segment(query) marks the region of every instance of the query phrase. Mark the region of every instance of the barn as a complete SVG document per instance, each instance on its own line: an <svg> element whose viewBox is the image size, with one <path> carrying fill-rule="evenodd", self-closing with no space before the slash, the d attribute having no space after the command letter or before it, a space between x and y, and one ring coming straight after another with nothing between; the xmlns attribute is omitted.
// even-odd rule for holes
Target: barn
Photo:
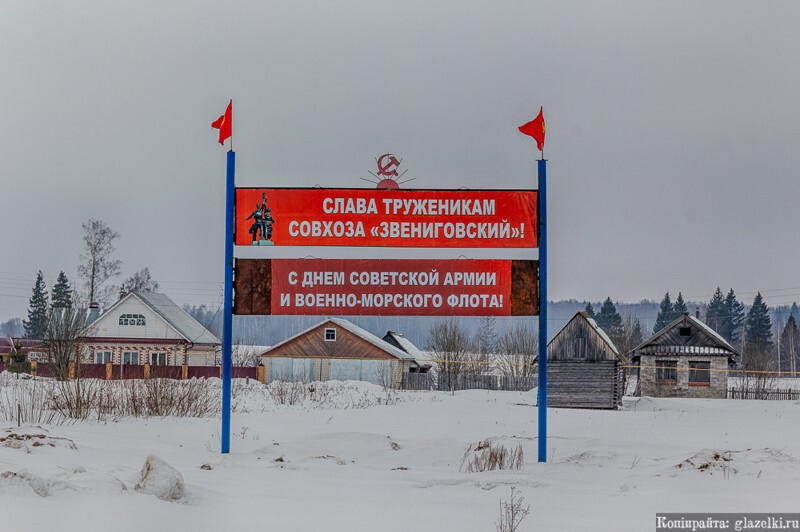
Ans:
<svg viewBox="0 0 800 532"><path fill-rule="evenodd" d="M333 380L358 380L399 389L404 375L412 370L418 371L419 365L409 353L387 342L347 320L339 318L328 318L274 346L261 354L266 383L273 380L306 382Z"/></svg>
<svg viewBox="0 0 800 532"><path fill-rule="evenodd" d="M547 402L550 407L613 409L620 405L624 389L624 367L629 363L625 355L621 354L607 335L586 312L578 312L548 344L547 359Z"/></svg>
<svg viewBox="0 0 800 532"><path fill-rule="evenodd" d="M728 370L738 353L727 341L697 317L684 314L632 350L632 362L640 366L637 390L637 395L657 397L727 398Z"/></svg>

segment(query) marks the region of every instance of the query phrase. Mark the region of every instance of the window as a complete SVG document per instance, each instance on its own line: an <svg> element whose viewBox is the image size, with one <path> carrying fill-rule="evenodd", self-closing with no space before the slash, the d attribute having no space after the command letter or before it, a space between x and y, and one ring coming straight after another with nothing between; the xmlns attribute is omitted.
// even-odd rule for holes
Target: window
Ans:
<svg viewBox="0 0 800 532"><path fill-rule="evenodd" d="M691 327L680 327L679 330L679 336L684 337L689 337L691 334Z"/></svg>
<svg viewBox="0 0 800 532"><path fill-rule="evenodd" d="M586 338L582 337L576 337L574 343L574 358L581 359L586 359Z"/></svg>
<svg viewBox="0 0 800 532"><path fill-rule="evenodd" d="M657 367L656 372L656 380L658 384L677 384L677 361L666 361L662 360L656 362Z"/></svg>
<svg viewBox="0 0 800 532"><path fill-rule="evenodd" d="M325 331L325 341L336 341L336 329L334 328L326 328Z"/></svg>
<svg viewBox="0 0 800 532"><path fill-rule="evenodd" d="M710 362L689 361L689 386L710 386Z"/></svg>
<svg viewBox="0 0 800 532"><path fill-rule="evenodd" d="M146 322L145 317L140 314L122 314L119 318L119 325L123 326L130 326L128 325L137 326L145 326Z"/></svg>
<svg viewBox="0 0 800 532"><path fill-rule="evenodd" d="M139 352L123 352L123 357L122 364L127 365L139 365Z"/></svg>
<svg viewBox="0 0 800 532"><path fill-rule="evenodd" d="M167 353L151 353L150 358L150 365L167 365Z"/></svg>
<svg viewBox="0 0 800 532"><path fill-rule="evenodd" d="M103 364L111 362L112 355L110 351L96 351L94 354L94 364Z"/></svg>

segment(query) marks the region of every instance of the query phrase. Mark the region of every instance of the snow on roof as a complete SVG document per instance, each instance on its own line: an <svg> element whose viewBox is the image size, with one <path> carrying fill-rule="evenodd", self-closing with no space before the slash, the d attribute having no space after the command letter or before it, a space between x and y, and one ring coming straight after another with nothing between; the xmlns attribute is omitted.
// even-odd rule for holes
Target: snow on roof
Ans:
<svg viewBox="0 0 800 532"><path fill-rule="evenodd" d="M195 344L221 344L220 340L205 328L183 309L176 304L166 295L152 292L137 291L132 293L147 305L164 319L189 341Z"/></svg>
<svg viewBox="0 0 800 532"><path fill-rule="evenodd" d="M711 337L722 347L729 350L734 354L738 354L738 351L733 347L720 335L708 325L690 314L683 314L674 320L659 331L634 348L633 351L635 352L648 345L655 342L659 338L665 334L679 323L686 320Z"/></svg>
<svg viewBox="0 0 800 532"><path fill-rule="evenodd" d="M274 345L270 350L274 349L291 341L317 328L321 325L329 321L334 323L365 340L373 345L399 359L403 359L414 360L414 357L409 354L385 341L362 328L345 319L330 317Z"/></svg>
<svg viewBox="0 0 800 532"><path fill-rule="evenodd" d="M423 359L427 356L421 351L411 341L406 338L403 334L392 331L388 331L387 334L391 336L399 345L401 349L416 359Z"/></svg>

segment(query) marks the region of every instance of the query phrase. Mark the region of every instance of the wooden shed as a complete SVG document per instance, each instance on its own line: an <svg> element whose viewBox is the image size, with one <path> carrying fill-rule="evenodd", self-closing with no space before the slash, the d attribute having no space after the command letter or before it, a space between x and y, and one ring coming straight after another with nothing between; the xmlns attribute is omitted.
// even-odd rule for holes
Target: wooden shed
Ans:
<svg viewBox="0 0 800 532"><path fill-rule="evenodd" d="M627 358L617 350L612 341L590 316L584 312L578 312L548 344L547 395L548 406L557 407L612 409L619 405L624 391L624 367L628 362Z"/></svg>
<svg viewBox="0 0 800 532"><path fill-rule="evenodd" d="M305 382L335 380L361 380L388 387L399 388L404 374L414 369L418 370L419 366L412 355L348 321L340 318L328 318L278 344L261 354L262 362L265 367L265 382L272 380Z"/></svg>
<svg viewBox="0 0 800 532"><path fill-rule="evenodd" d="M680 397L727 398L728 370L738 352L722 337L698 318L684 314L632 350L632 362L640 366L637 390L637 395L656 397Z"/></svg>

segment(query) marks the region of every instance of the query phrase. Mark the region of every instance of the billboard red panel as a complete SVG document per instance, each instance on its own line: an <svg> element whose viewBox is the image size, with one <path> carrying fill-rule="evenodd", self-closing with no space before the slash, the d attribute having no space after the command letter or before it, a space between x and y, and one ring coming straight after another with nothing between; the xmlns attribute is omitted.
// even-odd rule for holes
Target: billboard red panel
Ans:
<svg viewBox="0 0 800 532"><path fill-rule="evenodd" d="M537 246L537 192L501 190L391 190L357 189L237 188L235 245L323 246L531 248Z"/></svg>
<svg viewBox="0 0 800 532"><path fill-rule="evenodd" d="M537 261L483 260L397 260L321 259L236 259L234 314L311 315L319 315L500 316L538 314Z"/></svg>

